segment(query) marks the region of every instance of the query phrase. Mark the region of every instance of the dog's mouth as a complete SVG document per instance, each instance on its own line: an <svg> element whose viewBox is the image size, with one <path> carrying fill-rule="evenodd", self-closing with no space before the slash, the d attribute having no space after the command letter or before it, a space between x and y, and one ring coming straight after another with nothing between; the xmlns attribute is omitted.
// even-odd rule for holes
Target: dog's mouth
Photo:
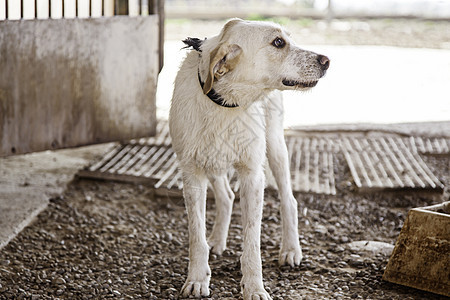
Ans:
<svg viewBox="0 0 450 300"><path fill-rule="evenodd" d="M306 81L301 81L284 79L282 81L283 85L291 87L306 88L311 88L316 86L318 82L317 80L315 81L310 81L304 82Z"/></svg>

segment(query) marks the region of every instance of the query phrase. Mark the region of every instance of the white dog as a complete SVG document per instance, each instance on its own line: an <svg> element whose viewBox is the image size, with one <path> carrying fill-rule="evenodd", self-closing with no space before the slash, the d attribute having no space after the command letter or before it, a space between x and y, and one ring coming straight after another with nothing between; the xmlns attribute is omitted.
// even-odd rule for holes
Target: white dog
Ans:
<svg viewBox="0 0 450 300"><path fill-rule="evenodd" d="M264 176L263 166L267 155L270 167L277 183L281 200L282 240L279 258L280 264L298 265L303 257L298 236L297 202L292 193L290 179L288 155L283 132L283 108L280 90L294 89L305 90L314 87L329 67L329 59L322 55L303 50L296 46L287 33L278 25L266 22L253 22L234 19L226 24L218 36L203 40L189 38L183 42L197 50L188 53L176 77L169 121L173 147L178 159L183 176L183 189L189 224L189 263L187 279L181 291L183 297L200 297L209 295L210 268L208 264L209 250L220 255L225 249L234 196L228 183L227 172L233 167L238 174L240 185L240 203L242 210L243 236L243 253L241 259L242 274L241 287L244 299L272 299L263 287L260 247L260 235L263 204ZM208 179L212 185L217 205L216 221L211 234L207 242L205 222L206 194Z"/></svg>

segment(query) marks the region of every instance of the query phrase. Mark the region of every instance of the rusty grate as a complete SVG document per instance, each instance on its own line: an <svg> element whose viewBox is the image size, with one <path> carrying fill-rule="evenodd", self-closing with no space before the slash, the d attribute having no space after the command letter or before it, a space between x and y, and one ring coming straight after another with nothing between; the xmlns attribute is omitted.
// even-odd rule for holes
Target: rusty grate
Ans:
<svg viewBox="0 0 450 300"><path fill-rule="evenodd" d="M414 188L419 189L443 189L443 184L439 181L412 146L400 138L385 137L387 138L366 138L362 139L352 138L344 138L340 140L342 150L344 154L356 186L361 190L394 189Z"/></svg>

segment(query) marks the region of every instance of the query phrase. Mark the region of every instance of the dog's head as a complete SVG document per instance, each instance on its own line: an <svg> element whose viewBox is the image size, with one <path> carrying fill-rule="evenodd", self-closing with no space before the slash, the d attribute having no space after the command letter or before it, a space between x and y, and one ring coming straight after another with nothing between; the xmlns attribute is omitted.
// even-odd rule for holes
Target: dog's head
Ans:
<svg viewBox="0 0 450 300"><path fill-rule="evenodd" d="M222 78L230 82L254 86L264 89L277 89L281 90L292 89L305 90L315 86L320 78L324 76L330 64L329 59L325 56L301 49L291 40L288 33L280 26L271 22L245 21L238 19L227 22L218 36L202 41L195 39L190 41L198 44L192 46L203 53L200 67L205 83L202 90L206 95L212 88L215 81L220 82Z"/></svg>

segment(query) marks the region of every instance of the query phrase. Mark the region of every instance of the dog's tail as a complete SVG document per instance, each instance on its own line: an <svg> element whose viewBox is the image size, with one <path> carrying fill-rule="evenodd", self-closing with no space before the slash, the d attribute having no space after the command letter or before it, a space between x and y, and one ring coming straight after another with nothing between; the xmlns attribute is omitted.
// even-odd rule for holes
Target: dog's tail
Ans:
<svg viewBox="0 0 450 300"><path fill-rule="evenodd" d="M206 39L202 40L201 39L189 37L182 41L182 42L188 46L182 48L182 49L186 49L190 47L191 47L195 50L199 52L203 52L202 51L200 48L203 43Z"/></svg>

